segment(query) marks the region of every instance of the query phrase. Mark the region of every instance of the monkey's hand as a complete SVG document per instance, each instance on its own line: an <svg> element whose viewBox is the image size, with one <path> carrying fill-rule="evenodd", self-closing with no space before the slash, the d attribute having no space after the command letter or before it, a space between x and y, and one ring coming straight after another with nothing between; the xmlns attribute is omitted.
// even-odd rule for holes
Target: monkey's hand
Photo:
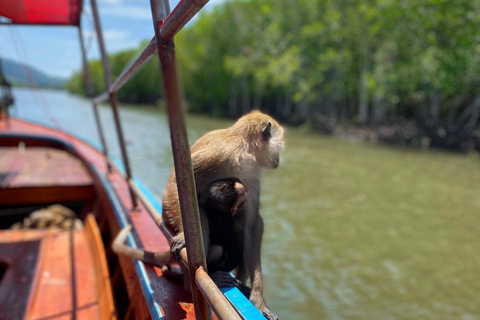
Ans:
<svg viewBox="0 0 480 320"><path fill-rule="evenodd" d="M184 233L183 232L174 236L171 241L170 253L174 256L177 261L180 261L180 251L184 248L186 247L184 235Z"/></svg>
<svg viewBox="0 0 480 320"><path fill-rule="evenodd" d="M279 318L268 309L265 303L261 294L256 294L256 293L252 291L251 295L249 300L268 320L278 320Z"/></svg>

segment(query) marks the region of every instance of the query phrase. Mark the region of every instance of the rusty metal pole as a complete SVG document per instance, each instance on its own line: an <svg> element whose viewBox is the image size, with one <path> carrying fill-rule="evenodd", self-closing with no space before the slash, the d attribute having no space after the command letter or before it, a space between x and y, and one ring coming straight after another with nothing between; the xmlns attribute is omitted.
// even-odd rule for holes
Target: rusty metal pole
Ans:
<svg viewBox="0 0 480 320"><path fill-rule="evenodd" d="M198 204L190 150L183 113L185 107L177 72L174 45L173 40L165 41L159 34L161 25L166 19L170 11L168 0L150 0L153 21L156 40L157 50L162 68L163 80L167 103L172 148L179 199L187 249L189 274L196 319L212 319L212 313L206 300L197 286L195 277L197 268L202 267L206 271L206 263Z"/></svg>
<svg viewBox="0 0 480 320"><path fill-rule="evenodd" d="M198 267L196 271L196 278L197 284L199 288L202 292L212 308L219 319L238 320L245 319L239 315L228 301L223 295L217 286L202 267Z"/></svg>
<svg viewBox="0 0 480 320"><path fill-rule="evenodd" d="M97 37L98 42L100 50L103 68L105 77L105 81L106 87L109 92L109 100L112 107L115 123L118 138L121 149L123 163L124 163L126 172L127 180L130 181L132 180L132 176L128 157L126 149L124 137L119 114L117 104L117 100L114 92L109 91L110 86L112 83L112 79L107 55L104 43L103 35L96 0L91 0L92 11L94 20ZM133 209L137 208L137 200L134 193L129 184L129 189L131 197Z"/></svg>
<svg viewBox="0 0 480 320"><path fill-rule="evenodd" d="M79 37L82 56L83 76L84 82L86 83L88 96L91 100L93 98L94 94L93 84L92 84L89 72L88 64L86 56L86 52L83 38L81 25L79 25L78 28ZM111 171L111 166L108 160L108 151L106 142L103 131L97 104L92 100L92 103L98 134L100 138L101 144L103 148L103 153L106 159L108 173Z"/></svg>

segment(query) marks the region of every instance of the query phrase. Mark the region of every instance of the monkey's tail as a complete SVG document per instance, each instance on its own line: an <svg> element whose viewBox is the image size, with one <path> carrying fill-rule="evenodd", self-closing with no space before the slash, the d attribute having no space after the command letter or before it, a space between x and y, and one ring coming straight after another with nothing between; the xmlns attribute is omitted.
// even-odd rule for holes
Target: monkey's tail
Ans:
<svg viewBox="0 0 480 320"><path fill-rule="evenodd" d="M125 242L132 227L130 224L121 230L114 240L112 244L112 249L115 253L128 256L134 259L140 260L144 262L159 266L169 265L175 261L169 251L161 252L151 252L127 246Z"/></svg>
<svg viewBox="0 0 480 320"><path fill-rule="evenodd" d="M125 244L127 238L132 228L132 225L128 225L122 229L118 234L114 240L112 244L112 249L115 253L129 256L135 259L140 259L143 257L142 250L136 249L130 247Z"/></svg>

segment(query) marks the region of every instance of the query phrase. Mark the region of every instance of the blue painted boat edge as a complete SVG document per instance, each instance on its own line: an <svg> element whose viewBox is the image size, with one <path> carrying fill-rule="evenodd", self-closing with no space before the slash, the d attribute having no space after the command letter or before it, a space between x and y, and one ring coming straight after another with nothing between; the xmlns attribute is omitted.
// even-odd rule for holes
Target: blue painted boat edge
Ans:
<svg viewBox="0 0 480 320"><path fill-rule="evenodd" d="M229 301L245 319L252 320L264 320L266 319L260 311L235 287L228 288L219 288L221 290ZM18 120L35 123L35 125L44 126L57 131L65 133L89 145L98 151L103 153L103 147L94 142L79 136L74 133L67 131L63 131L50 125L41 123L42 122L20 119ZM147 187L143 185L143 183L135 177L132 178L141 191L158 212L162 213L162 208L161 206ZM143 279L148 279L145 268L142 262L138 261L136 263L136 269L139 268L142 270L137 270L137 275L139 272L145 277L141 277L142 283L147 282ZM113 161L121 171L125 174L125 166L119 159L113 156L109 156L109 159ZM148 282L147 286L149 289L151 301L155 304L154 308L161 314L159 306L153 299L153 291ZM117 215L117 219L122 228L128 225L125 218ZM130 233L126 241L129 245L135 248L137 247ZM102 177L96 168L93 169L101 179ZM152 312L151 306L149 304L149 311ZM116 198L116 193L112 190L112 191ZM145 291L146 296L149 294ZM72 147L69 143L69 147L72 148ZM118 203L121 208L122 206Z"/></svg>
<svg viewBox="0 0 480 320"><path fill-rule="evenodd" d="M253 320L267 320L260 311L242 294L238 288L234 287L227 287L223 288L219 288L226 297L235 308L242 316L244 319Z"/></svg>

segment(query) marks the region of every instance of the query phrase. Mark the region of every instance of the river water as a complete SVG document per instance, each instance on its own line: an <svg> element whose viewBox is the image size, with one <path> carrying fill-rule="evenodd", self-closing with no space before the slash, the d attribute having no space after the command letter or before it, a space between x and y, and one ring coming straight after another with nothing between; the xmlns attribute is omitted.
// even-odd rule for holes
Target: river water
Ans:
<svg viewBox="0 0 480 320"><path fill-rule="evenodd" d="M310 134L294 128L286 128L286 145L279 169L265 172L262 178L261 211L265 224L262 258L267 305L283 319L480 319L480 160L478 156L443 152L402 149ZM160 199L167 182L173 162L170 147L168 125L165 114L150 107L121 106L121 115L134 174ZM51 117L46 115L45 105L64 130L71 131L98 143L91 105L86 99L60 91L43 90L39 94L27 89L15 89L16 107L12 113L21 118L51 123ZM187 122L191 143L207 131L232 125L230 121L190 115ZM120 157L111 110L106 105L99 107L111 154Z"/></svg>

